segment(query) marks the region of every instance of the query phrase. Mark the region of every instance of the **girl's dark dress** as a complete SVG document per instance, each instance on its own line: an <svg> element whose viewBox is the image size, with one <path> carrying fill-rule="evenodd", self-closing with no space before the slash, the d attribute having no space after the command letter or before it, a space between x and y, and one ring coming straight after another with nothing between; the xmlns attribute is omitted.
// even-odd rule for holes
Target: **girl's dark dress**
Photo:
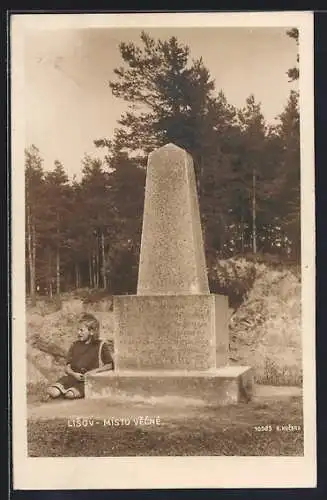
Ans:
<svg viewBox="0 0 327 500"><path fill-rule="evenodd" d="M113 368L113 361L108 344L104 341L99 339L87 344L87 343L79 341L74 342L68 351L67 362L75 373L76 372L85 374L87 372L100 367L104 365L112 363ZM64 375L54 384L52 386L57 388L64 394L69 390L73 390L76 396L84 397L84 382L76 380L72 375Z"/></svg>

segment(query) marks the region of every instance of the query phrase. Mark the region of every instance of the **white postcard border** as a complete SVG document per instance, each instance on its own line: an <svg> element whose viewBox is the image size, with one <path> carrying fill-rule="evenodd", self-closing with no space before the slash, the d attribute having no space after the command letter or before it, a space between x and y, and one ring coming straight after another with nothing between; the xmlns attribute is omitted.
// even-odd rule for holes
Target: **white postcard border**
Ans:
<svg viewBox="0 0 327 500"><path fill-rule="evenodd" d="M271 13L220 13L120 14L17 14L11 16L11 49L12 163L11 167L12 189L12 341L13 479L15 489L104 489L159 488L233 488L314 487L316 483L315 337L315 234L314 189L314 157L313 12L275 12ZM298 27L300 31L300 79L302 238L302 277L304 408L304 457L124 457L32 458L27 456L26 421L27 417L26 400L25 313L25 205L24 176L25 119L22 87L24 83L24 31L40 28L44 29L104 27L213 27Z"/></svg>

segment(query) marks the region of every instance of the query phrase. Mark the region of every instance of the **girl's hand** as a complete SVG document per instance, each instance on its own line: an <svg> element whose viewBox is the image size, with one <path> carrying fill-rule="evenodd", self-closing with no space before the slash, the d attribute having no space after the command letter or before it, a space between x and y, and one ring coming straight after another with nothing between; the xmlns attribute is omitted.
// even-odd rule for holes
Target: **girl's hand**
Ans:
<svg viewBox="0 0 327 500"><path fill-rule="evenodd" d="M74 376L77 381L84 381L84 375L81 373L74 372Z"/></svg>

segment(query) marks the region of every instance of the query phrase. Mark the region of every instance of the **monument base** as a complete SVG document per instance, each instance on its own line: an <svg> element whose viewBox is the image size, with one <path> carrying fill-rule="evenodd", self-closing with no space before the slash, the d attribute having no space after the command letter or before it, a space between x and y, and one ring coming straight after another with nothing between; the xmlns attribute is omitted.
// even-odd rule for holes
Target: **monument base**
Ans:
<svg viewBox="0 0 327 500"><path fill-rule="evenodd" d="M176 396L191 401L198 401L206 404L219 405L235 404L244 401L252 400L253 388L253 371L250 367L238 366L227 366L207 371L121 371L117 372L111 371L86 375L85 397L89 399L102 397L116 399L126 399L126 403L130 399L150 400L155 398Z"/></svg>
<svg viewBox="0 0 327 500"><path fill-rule="evenodd" d="M228 362L229 337L228 332L229 312L227 296L211 294L186 294L184 295L164 295L142 296L132 295L114 296L114 314L115 334L114 338L115 350L115 366L117 371L173 371L178 370L203 371L226 366Z"/></svg>

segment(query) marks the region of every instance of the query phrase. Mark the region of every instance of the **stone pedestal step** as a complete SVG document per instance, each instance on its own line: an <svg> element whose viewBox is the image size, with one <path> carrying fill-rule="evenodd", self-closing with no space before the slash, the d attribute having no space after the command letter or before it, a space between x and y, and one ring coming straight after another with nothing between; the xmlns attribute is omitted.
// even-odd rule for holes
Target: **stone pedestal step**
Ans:
<svg viewBox="0 0 327 500"><path fill-rule="evenodd" d="M221 368L205 371L184 371L180 370L162 371L129 371L105 372L87 375L85 385L85 394L87 399L98 398L126 398L126 403L130 399L141 398L145 401L152 398L167 396L172 397L178 396L184 399L200 400L207 404L222 405L233 404L243 401L248 401L252 399L253 389L253 371L250 367L240 366L226 366Z"/></svg>

